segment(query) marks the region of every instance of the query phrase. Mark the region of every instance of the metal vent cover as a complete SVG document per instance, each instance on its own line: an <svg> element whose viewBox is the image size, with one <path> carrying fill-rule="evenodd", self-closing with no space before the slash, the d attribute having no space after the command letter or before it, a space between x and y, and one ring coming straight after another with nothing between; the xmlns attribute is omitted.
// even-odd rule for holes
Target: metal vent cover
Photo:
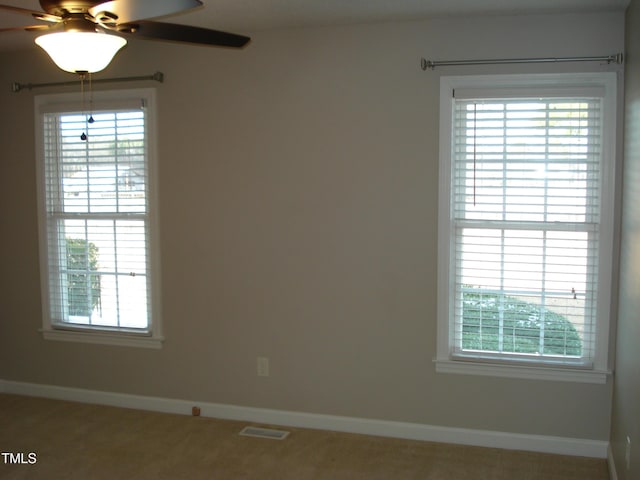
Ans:
<svg viewBox="0 0 640 480"><path fill-rule="evenodd" d="M243 436L246 436L279 440L283 440L288 436L290 432L288 431L248 426L243 428L239 434Z"/></svg>

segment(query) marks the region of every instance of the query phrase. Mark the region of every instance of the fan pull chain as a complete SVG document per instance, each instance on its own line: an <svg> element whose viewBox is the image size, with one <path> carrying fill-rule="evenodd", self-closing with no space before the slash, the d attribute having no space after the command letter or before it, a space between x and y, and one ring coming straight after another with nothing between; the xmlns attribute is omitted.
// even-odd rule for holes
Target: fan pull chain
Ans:
<svg viewBox="0 0 640 480"><path fill-rule="evenodd" d="M89 124L93 124L95 120L94 119L92 114L93 110L93 95L92 78L92 74L90 71L88 75L89 77L89 92L90 96L89 105L89 115L88 122Z"/></svg>
<svg viewBox="0 0 640 480"><path fill-rule="evenodd" d="M93 108L93 99L92 76L90 72L88 73L89 81L89 116L87 120L88 123L91 124L95 121L92 114ZM82 112L82 116L86 118L85 97L84 83L87 73L80 73L81 83L81 94ZM86 141L88 137L86 132L83 132L80 137L81 140Z"/></svg>
<svg viewBox="0 0 640 480"><path fill-rule="evenodd" d="M84 86L85 74L81 72L80 77L81 97L82 113L82 117L85 117L85 97ZM83 131L80 137L81 141L86 141L88 137L87 136L86 132Z"/></svg>

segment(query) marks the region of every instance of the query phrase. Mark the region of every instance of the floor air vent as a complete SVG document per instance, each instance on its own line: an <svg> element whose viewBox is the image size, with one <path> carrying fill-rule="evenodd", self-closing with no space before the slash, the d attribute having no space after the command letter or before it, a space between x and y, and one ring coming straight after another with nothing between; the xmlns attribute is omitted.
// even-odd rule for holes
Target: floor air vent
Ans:
<svg viewBox="0 0 640 480"><path fill-rule="evenodd" d="M286 431L265 428L253 427L249 426L242 429L239 435L279 440L283 440L288 436L290 432Z"/></svg>

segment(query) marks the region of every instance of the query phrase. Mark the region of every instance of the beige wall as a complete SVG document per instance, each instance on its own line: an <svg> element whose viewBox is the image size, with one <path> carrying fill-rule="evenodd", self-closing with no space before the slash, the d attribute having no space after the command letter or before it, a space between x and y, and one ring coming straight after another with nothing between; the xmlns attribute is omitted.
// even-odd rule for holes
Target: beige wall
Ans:
<svg viewBox="0 0 640 480"><path fill-rule="evenodd" d="M640 1L632 0L627 13L626 31L625 114L625 147L623 220L618 334L612 422L611 444L619 480L630 480L640 478L640 350L638 346L640 338L640 146ZM631 440L631 447L630 469L627 471L625 455L627 435Z"/></svg>
<svg viewBox="0 0 640 480"><path fill-rule="evenodd" d="M101 77L166 73L166 83L158 85L163 308L166 343L161 351L44 341L37 330L41 324L33 134L33 92L10 93L10 81L38 82L70 79L53 68L35 47L22 53L0 55L0 138L3 150L0 166L0 316L0 379L279 409L512 432L607 440L612 386L435 374L433 362L436 343L436 243L439 74L612 69L595 64L530 65L515 67L471 67L423 72L419 66L420 56L436 60L497 57L609 55L623 49L623 14L497 17L263 32L253 32L253 43L242 52L144 42L128 46ZM256 356L271 357L271 377L256 377Z"/></svg>

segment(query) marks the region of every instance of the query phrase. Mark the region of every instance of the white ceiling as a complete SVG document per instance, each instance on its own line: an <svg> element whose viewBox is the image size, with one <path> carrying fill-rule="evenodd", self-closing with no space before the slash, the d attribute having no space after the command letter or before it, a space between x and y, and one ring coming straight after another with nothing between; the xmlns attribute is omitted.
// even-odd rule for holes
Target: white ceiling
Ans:
<svg viewBox="0 0 640 480"><path fill-rule="evenodd" d="M203 0L204 6L189 12L162 19L167 22L197 26L245 34L261 30L279 28L317 26L372 22L416 20L442 16L581 12L623 10L630 0ZM32 45L33 38L38 34L33 32L11 31L0 33L0 50L10 50ZM0 11L0 28L14 27L36 24L29 16ZM3 4L41 11L38 0L2 0ZM130 0L140 2L145 0Z"/></svg>

